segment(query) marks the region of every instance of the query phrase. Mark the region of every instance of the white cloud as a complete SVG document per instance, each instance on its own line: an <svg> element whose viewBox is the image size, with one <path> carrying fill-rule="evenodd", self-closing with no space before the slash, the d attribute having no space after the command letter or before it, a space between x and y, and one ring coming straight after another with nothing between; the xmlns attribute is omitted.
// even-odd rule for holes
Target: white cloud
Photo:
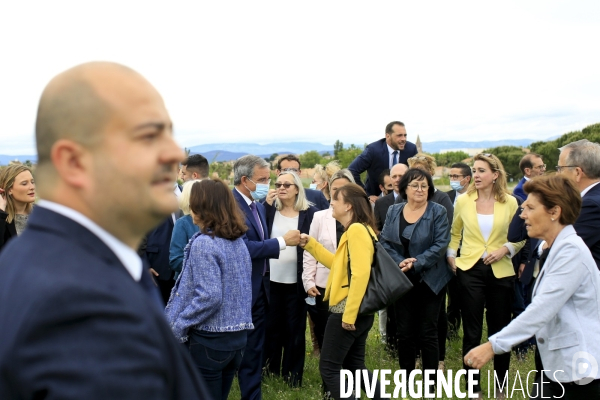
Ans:
<svg viewBox="0 0 600 400"><path fill-rule="evenodd" d="M161 91L175 123L176 133L182 147L212 142L245 142L304 141L358 143L370 142L382 136L387 121L403 120L413 141L419 133L423 141L489 139L506 137L544 139L600 121L600 78L596 71L600 59L595 38L600 37L600 3L594 1L560 2L399 2L306 1L302 2L180 2L105 1L96 3L73 1L11 2L0 29L3 62L0 66L0 107L3 111L4 129L0 132L1 154L33 153L33 130L37 101L46 82L59 72L81 62L100 59L120 62L140 71Z"/></svg>

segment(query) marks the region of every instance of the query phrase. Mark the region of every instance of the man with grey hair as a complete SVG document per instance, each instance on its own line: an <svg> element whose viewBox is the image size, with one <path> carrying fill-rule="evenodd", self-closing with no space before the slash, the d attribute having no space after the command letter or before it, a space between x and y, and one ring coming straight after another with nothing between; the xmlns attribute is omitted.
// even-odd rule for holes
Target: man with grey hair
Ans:
<svg viewBox="0 0 600 400"><path fill-rule="evenodd" d="M600 144L583 139L568 144L559 149L560 153L558 164L556 168L558 173L566 175L572 179L581 192L582 200L582 206L580 214L574 226L577 233L584 241L590 250L600 270L600 236L597 231L600 226L600 180Z"/></svg>
<svg viewBox="0 0 600 400"><path fill-rule="evenodd" d="M290 230L283 237L271 238L267 229L266 218L266 212L264 206L256 200L264 198L269 191L270 175L269 164L262 158L252 155L247 155L238 159L234 165L234 186L233 193L239 207L244 214L248 230L244 237L252 262L252 318L254 326L254 330L249 331L245 350L238 374L241 395L242 399L261 399L261 378L265 337L266 317L268 309L270 280L269 271L269 258L279 258L280 252L288 246L297 246L300 238L300 230Z"/></svg>

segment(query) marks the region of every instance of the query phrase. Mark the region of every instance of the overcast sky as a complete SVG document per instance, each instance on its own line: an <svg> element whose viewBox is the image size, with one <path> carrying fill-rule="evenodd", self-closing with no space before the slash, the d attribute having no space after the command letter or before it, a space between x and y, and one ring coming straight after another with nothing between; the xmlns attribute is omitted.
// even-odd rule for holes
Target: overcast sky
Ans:
<svg viewBox="0 0 600 400"><path fill-rule="evenodd" d="M340 138L345 144L371 142L383 136L385 124L395 119L405 122L409 136L414 142L418 133L422 141L527 138L543 140L600 121L600 1L536 1L470 2L448 1L411 2L405 1L241 1L237 2L217 1L5 1L1 6L0 41L0 105L3 127L0 131L0 154L35 154L33 127L38 99L46 83L56 74L76 64L93 60L108 60L125 64L144 74L162 93L175 125L175 135L182 147L206 143L311 141L330 145Z"/></svg>

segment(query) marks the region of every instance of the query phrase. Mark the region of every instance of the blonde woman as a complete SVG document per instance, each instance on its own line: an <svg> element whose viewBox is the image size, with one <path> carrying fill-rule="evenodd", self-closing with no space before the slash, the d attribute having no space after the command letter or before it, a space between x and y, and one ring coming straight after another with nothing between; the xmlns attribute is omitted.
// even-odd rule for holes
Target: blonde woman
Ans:
<svg viewBox="0 0 600 400"><path fill-rule="evenodd" d="M11 165L0 170L0 251L8 240L21 234L25 228L30 213L31 213L35 199L35 182L30 169L24 165Z"/></svg>
<svg viewBox="0 0 600 400"><path fill-rule="evenodd" d="M309 189L320 190L328 201L331 199L329 182L334 174L342 168L338 162L339 161L332 161L324 166L319 164L315 165L313 179Z"/></svg>
<svg viewBox="0 0 600 400"><path fill-rule="evenodd" d="M184 183L181 194L178 200L180 209L182 210L183 216L176 221L173 229L170 246L169 255L169 262L171 269L175 271L174 279L177 280L182 268L185 248L192 236L199 231L198 226L194 224L191 214L190 204L191 188L195 182L200 182L200 180L192 180Z"/></svg>
<svg viewBox="0 0 600 400"><path fill-rule="evenodd" d="M270 293L265 352L265 361L269 372L282 376L292 386L301 386L305 359L305 338L307 305L305 301L306 295L302 282L303 260L303 249L298 246L288 246L279 253L279 258L270 260ZM278 176L275 186L278 195L272 205L265 204L267 224L267 230L272 238L280 237L290 230L296 230L308 234L314 213L318 211L315 207L310 205L306 198L301 179L295 172L283 172Z"/></svg>
<svg viewBox="0 0 600 400"><path fill-rule="evenodd" d="M484 153L474 156L473 175L473 182L466 193L457 199L453 224L451 230L451 239L447 253L447 261L457 276L460 287L460 299L463 321L463 356L480 344L482 335L484 307L487 311L486 316L489 337L498 332L511 322L511 311L515 273L511 259L523 246L524 242L510 243L507 238L509 225L518 208L517 201L507 189L506 173L500 160L493 154ZM499 379L503 380L508 371L510 362L510 353L495 356L494 368ZM475 392L482 398L478 374L475 374ZM460 243L460 257L456 254ZM465 364L468 370L471 366Z"/></svg>

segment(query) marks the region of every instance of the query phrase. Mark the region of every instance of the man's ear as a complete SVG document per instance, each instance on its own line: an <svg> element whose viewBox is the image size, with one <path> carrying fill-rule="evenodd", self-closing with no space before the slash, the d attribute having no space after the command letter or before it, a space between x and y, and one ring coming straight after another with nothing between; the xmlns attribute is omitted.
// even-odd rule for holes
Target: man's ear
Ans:
<svg viewBox="0 0 600 400"><path fill-rule="evenodd" d="M69 139L59 139L52 147L50 156L53 164L62 181L69 185L78 188L82 188L89 181L92 164L91 152L79 144Z"/></svg>

